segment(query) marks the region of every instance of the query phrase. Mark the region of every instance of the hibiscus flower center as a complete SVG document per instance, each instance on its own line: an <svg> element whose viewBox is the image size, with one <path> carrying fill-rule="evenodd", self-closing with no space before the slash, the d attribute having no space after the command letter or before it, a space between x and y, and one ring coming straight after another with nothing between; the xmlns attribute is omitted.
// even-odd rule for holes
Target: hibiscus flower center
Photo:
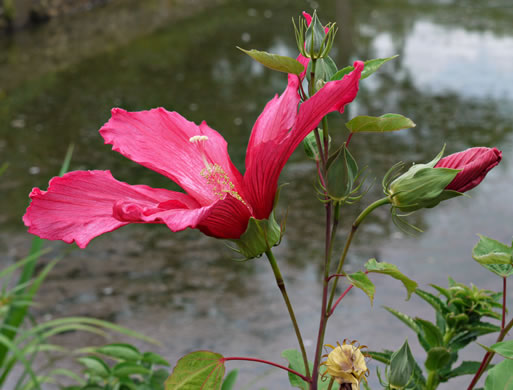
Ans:
<svg viewBox="0 0 513 390"><path fill-rule="evenodd" d="M234 185L222 167L218 164L212 161L208 156L205 150L205 144L208 139L208 137L204 135L199 135L190 137L189 141L198 147L205 167L200 171L200 175L204 178L214 194L221 199L223 199L227 193L247 206L246 202L244 200L236 190Z"/></svg>

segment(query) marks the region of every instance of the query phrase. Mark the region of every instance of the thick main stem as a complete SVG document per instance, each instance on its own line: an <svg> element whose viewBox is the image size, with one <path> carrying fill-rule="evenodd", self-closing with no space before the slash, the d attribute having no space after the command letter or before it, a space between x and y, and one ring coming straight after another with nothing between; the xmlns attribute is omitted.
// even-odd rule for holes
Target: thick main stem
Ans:
<svg viewBox="0 0 513 390"><path fill-rule="evenodd" d="M505 326L506 304L506 276L503 279L503 304L502 311L501 330L496 342L501 342L509 332L513 326L513 319ZM472 380L467 390L472 390L479 380L482 375L485 371L496 353L488 351L485 355L479 368Z"/></svg>
<svg viewBox="0 0 513 390"><path fill-rule="evenodd" d="M267 250L266 253L273 271L278 287L282 294L284 300L287 307L288 312L293 325L300 348L304 363L306 376L308 378L310 378L310 372L308 363L308 359L299 327L296 319L295 314L286 290L284 281L279 268L276 260L271 250Z"/></svg>

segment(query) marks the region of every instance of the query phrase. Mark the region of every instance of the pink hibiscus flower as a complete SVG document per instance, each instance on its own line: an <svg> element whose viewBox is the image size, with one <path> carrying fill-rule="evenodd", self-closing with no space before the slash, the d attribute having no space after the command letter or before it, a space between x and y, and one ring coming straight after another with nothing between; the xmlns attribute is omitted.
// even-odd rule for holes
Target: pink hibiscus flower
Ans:
<svg viewBox="0 0 513 390"><path fill-rule="evenodd" d="M51 179L47 192L34 187L29 197L33 200L22 218L30 233L49 240L62 240L68 243L76 242L83 249L93 238L131 223L164 223L173 231L195 228L210 236L225 239L239 239L246 230L250 218L267 219L272 211L280 173L293 151L330 111L341 111L356 97L360 76L364 66L362 62L355 62L355 70L341 80L329 82L320 90L298 108L300 100L298 93L300 79L294 75L289 75L287 87L281 96L275 96L266 106L254 125L247 148L244 177L233 164L227 152L227 145L223 137L204 122L199 125L189 121L176 112L169 112L162 108L138 112L130 112L117 108L113 109L111 119L99 130L106 143L113 145L113 149L128 158L167 177L179 185L186 193L153 188L142 185L131 185L115 180L109 171L76 171Z"/></svg>

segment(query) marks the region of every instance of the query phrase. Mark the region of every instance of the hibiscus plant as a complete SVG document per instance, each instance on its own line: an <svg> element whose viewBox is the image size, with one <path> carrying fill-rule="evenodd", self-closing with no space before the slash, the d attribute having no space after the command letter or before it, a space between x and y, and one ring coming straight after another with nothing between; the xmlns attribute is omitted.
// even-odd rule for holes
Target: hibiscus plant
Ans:
<svg viewBox="0 0 513 390"><path fill-rule="evenodd" d="M52 179L46 191L35 187L30 194L31 202L23 219L30 232L44 239L59 240L85 248L93 238L131 223L163 223L173 232L191 228L218 239L228 240L239 254L248 260L266 254L297 338L298 348L283 351L289 366L255 357L227 357L212 351L197 351L180 358L165 382L166 390L222 389L227 361L248 361L270 365L287 372L291 386L307 390L369 388L367 361L371 357L388 365L380 379L384 388L397 389L410 388L431 390L456 375L474 374L470 390L486 370L494 352L511 359L511 344L500 344L513 324L506 324L506 296L478 289L451 282L448 289L434 286L436 293L417 289L417 283L401 273L395 265L371 259L356 272L348 273L344 267L348 252L359 227L373 211L380 207L388 207L392 219L400 230L420 230L408 222L407 215L459 196L477 186L501 160L503 154L494 147L477 147L443 157L444 150L430 162L414 164L407 170L402 162L392 166L382 181L385 196L369 203L352 223L342 251L337 257L333 252L342 208L362 200L366 192L365 176L350 151L350 139L357 133L395 131L415 127L414 121L399 114L388 113L378 117L358 116L348 122L349 135L343 145L332 145L327 114L340 112L357 97L360 82L394 57L355 62L352 66L338 67L329 55L338 26L334 23L323 25L317 16L303 13L294 27L299 53L296 59L254 50L240 49L263 65L287 75L287 85L282 94L271 99L255 122L248 142L244 175L232 163L223 137L204 122L198 125L176 113L160 108L137 112L114 108L108 121L99 131L105 142L122 155L165 176L182 188L183 192L126 183L116 180L108 170L75 171ZM284 234L283 221L277 221L274 212L277 201L279 176L292 153L301 143L317 168L318 195L325 206L325 250L320 261L323 266L321 308L315 346L309 357L277 260L272 251ZM405 285L408 297L415 292L436 310L436 324L387 309L413 330L427 353L425 376L406 343L396 351L371 352L357 340L325 340L327 323L349 290L357 286L372 299L376 290L368 275L373 273L388 275ZM511 247L483 237L473 253L476 260L504 278L504 289L513 264ZM489 347L483 362L453 366L460 350L481 335L493 331L500 332L499 343ZM151 368L147 366L139 381L126 379L127 388L137 388L153 378ZM512 380L509 361L504 367L494 366L496 380ZM122 362L112 368L102 362L105 375L99 381L109 381ZM336 289L340 278L346 278L350 286L341 293ZM500 327L481 320L487 315L503 322ZM135 353L130 347L117 345L130 355ZM233 376L224 385L225 390L233 385ZM144 356L137 351L138 363L144 363ZM331 351L323 356L324 345Z"/></svg>

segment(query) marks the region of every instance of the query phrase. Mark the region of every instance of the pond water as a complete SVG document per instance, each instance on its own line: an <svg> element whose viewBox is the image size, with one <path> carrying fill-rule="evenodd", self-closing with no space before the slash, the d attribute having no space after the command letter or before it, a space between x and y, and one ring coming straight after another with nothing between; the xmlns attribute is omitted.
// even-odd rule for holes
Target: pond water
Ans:
<svg viewBox="0 0 513 390"><path fill-rule="evenodd" d="M0 259L3 266L27 254L31 239L21 221L32 186L46 187L49 179L57 172L69 143L76 145L70 169L110 169L116 178L129 183L176 189L167 179L120 156L104 143L96 131L108 120L110 107L140 110L162 106L196 122L205 120L228 140L231 158L242 171L246 143L253 124L268 100L285 87L286 77L257 65L237 50L235 45L293 56L297 55L290 18L317 7L323 21L334 20L340 25L333 56L340 68L356 60L401 55L362 83L358 99L341 115L329 117L336 139L345 139L344 122L356 115L398 112L415 120L417 128L392 134L359 134L353 138L351 148L361 166L368 166L369 182L376 182L359 205L345 209L336 247L339 251L350 223L364 206L382 196L380 180L395 161L429 162L446 142L448 154L474 146L495 146L503 151L504 160L468 198L459 198L409 217L426 232L414 238L403 234L391 223L387 209L379 209L359 231L349 256L349 269L358 270L369 257L393 263L426 290L429 282L445 286L449 275L460 282L477 284L479 288L498 289L501 281L484 270L470 258L479 233L510 243L512 235L513 153L513 7L506 1L395 0L379 1L234 1L180 2L153 0L146 2L114 1L85 15L77 15L8 37L0 37L0 160L11 163L0 183ZM252 356L283 362L281 350L296 347L293 331L268 263L262 258L242 263L232 261L236 255L221 242L192 231L174 233L158 225L131 225L94 240L85 251L54 242L47 245L65 257L42 288L37 313L43 319L74 315L89 315L107 319L142 332L163 342L159 352L173 362L190 350L209 349L227 356ZM277 215L288 213L286 235L276 252L309 352L313 352L319 311L324 209L314 194L314 167L298 149L283 172L281 182L289 184L283 189ZM327 343L353 338L375 350L397 349L407 336L417 356L423 356L412 332L393 319L381 306L388 306L432 320L430 308L414 297L406 303L403 286L379 276L373 278L377 291L373 308L362 291L351 291L328 326ZM238 389L287 388L287 376L277 370L245 363L227 365L241 370ZM477 360L483 355L479 347L472 345L462 357ZM68 335L61 342L81 347L87 339ZM443 388L463 388L470 380L465 377ZM370 382L377 389L374 362Z"/></svg>

